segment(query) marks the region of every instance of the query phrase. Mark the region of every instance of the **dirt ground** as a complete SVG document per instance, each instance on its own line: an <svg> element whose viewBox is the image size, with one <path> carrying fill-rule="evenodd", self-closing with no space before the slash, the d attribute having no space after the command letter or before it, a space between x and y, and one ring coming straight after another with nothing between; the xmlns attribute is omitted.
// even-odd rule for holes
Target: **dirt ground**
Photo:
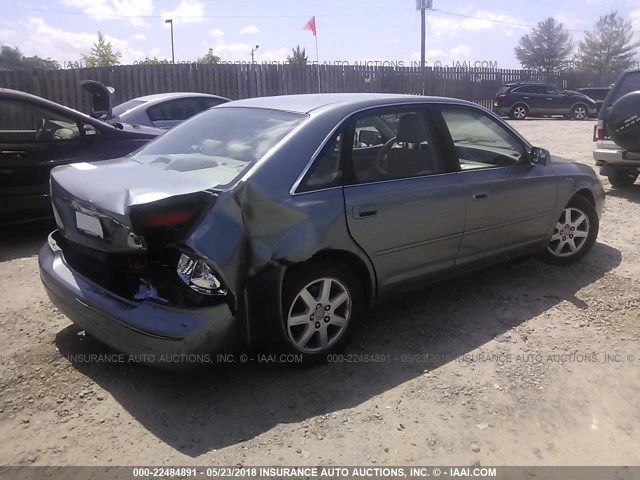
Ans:
<svg viewBox="0 0 640 480"><path fill-rule="evenodd" d="M572 267L554 267L529 259L415 292L371 310L346 358L357 360L359 354L384 355L385 362L346 362L305 369L279 364L217 365L188 375L162 372L131 364L69 362L69 355L110 352L93 339L86 337L50 304L39 282L36 253L51 226L47 224L11 229L2 233L0 251L0 464L21 465L240 465L398 465L417 464L548 465L640 465L640 182L627 191L607 188L608 198L597 244L584 261ZM593 123L546 119L513 123L532 143L549 148L552 153L591 165Z"/></svg>

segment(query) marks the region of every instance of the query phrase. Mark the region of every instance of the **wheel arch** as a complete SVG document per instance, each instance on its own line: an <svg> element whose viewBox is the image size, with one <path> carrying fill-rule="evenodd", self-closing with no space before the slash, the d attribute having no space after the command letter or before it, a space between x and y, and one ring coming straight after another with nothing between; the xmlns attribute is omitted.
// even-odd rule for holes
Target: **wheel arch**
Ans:
<svg viewBox="0 0 640 480"><path fill-rule="evenodd" d="M514 102L512 106L510 108L511 111L517 107L518 106L524 106L527 110L527 111L529 114L531 110L529 105L526 102L519 100L515 102Z"/></svg>
<svg viewBox="0 0 640 480"><path fill-rule="evenodd" d="M329 262L332 260L336 260L344 264L354 272L360 281L363 291L365 299L365 306L368 307L374 303L376 296L376 281L374 269L366 264L364 260L354 253L344 250L334 249L319 251L309 259L306 263L313 261L324 262Z"/></svg>
<svg viewBox="0 0 640 480"><path fill-rule="evenodd" d="M281 331L284 327L281 320L283 312L282 293L288 275L297 269L312 262L324 262L339 261L351 269L360 281L365 299L365 308L370 307L376 300L376 277L372 266L367 264L365 260L354 253L345 250L335 249L321 250L304 261L288 264L279 264L253 275L249 277L246 301L247 307L247 317L240 327L240 337L242 342L250 345L260 343L265 339L269 341L276 341Z"/></svg>
<svg viewBox="0 0 640 480"><path fill-rule="evenodd" d="M574 198L578 196L584 198L590 202L594 207L596 206L596 202L595 197L592 191L587 188L582 188L577 191L574 194L569 201Z"/></svg>

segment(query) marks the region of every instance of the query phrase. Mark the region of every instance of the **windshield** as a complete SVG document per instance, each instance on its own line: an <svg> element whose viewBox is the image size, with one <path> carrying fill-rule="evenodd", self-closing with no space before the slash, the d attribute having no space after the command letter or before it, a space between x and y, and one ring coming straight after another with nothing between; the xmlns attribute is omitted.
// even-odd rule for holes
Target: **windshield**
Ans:
<svg viewBox="0 0 640 480"><path fill-rule="evenodd" d="M307 117L305 115L275 110L252 108L216 108L204 112L184 122L147 145L131 157L134 161L160 169L174 171L209 179L212 186L223 186L231 184L275 146L291 131Z"/></svg>
<svg viewBox="0 0 640 480"><path fill-rule="evenodd" d="M112 110L112 117L118 117L125 113L125 112L145 103L145 101L139 100L130 100L116 106Z"/></svg>

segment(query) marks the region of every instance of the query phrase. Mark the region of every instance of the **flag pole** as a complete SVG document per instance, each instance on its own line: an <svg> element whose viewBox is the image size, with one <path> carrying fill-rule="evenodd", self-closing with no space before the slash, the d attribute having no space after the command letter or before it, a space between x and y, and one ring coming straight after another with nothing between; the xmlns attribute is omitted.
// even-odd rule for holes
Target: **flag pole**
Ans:
<svg viewBox="0 0 640 480"><path fill-rule="evenodd" d="M318 93L321 93L320 69L319 59L318 48L317 33L315 36L314 34L315 40L316 53L317 67L318 87Z"/></svg>

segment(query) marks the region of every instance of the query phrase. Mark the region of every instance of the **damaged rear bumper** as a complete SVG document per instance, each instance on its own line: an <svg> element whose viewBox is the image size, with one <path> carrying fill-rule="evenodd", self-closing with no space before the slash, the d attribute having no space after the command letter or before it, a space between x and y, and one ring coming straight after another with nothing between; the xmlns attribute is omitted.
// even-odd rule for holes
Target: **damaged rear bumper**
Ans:
<svg viewBox="0 0 640 480"><path fill-rule="evenodd" d="M145 363L160 364L188 363L194 360L193 354L208 354L232 349L238 342L236 319L226 303L202 308L178 308L148 300L138 302L124 299L104 289L73 270L66 263L62 251L51 234L39 252L39 265L41 278L50 299L69 319L93 336L109 346ZM198 355L196 361L206 361L207 355Z"/></svg>

